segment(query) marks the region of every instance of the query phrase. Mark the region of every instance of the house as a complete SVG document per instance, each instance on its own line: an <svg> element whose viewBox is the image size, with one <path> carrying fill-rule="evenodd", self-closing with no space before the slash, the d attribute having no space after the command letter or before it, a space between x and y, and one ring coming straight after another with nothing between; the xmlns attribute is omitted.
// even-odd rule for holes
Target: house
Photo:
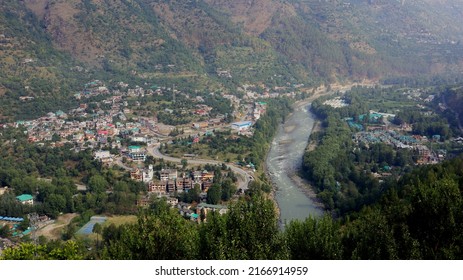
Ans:
<svg viewBox="0 0 463 280"><path fill-rule="evenodd" d="M129 154L128 154L131 159L135 161L145 161L146 159L146 152L142 150L143 149L139 146L129 146L128 149Z"/></svg>
<svg viewBox="0 0 463 280"><path fill-rule="evenodd" d="M207 128L209 124L208 122L196 122L192 124L192 127L196 129L200 129Z"/></svg>
<svg viewBox="0 0 463 280"><path fill-rule="evenodd" d="M198 182L197 183L201 182L202 174L202 172L200 171L194 171L192 174L192 175L194 182Z"/></svg>
<svg viewBox="0 0 463 280"><path fill-rule="evenodd" d="M147 138L143 136L134 136L130 138L132 139L131 140L132 142L147 143Z"/></svg>
<svg viewBox="0 0 463 280"><path fill-rule="evenodd" d="M247 130L252 126L252 122L250 121L243 121L241 122L236 122L231 124L231 128L234 130L239 131L243 131Z"/></svg>
<svg viewBox="0 0 463 280"><path fill-rule="evenodd" d="M137 200L137 206L141 207L145 207L149 206L150 202L150 198L147 194L147 196L143 196Z"/></svg>
<svg viewBox="0 0 463 280"><path fill-rule="evenodd" d="M204 181L202 184L202 190L203 192L207 192L209 189L213 184L211 181Z"/></svg>
<svg viewBox="0 0 463 280"><path fill-rule="evenodd" d="M193 183L191 179L189 178L178 178L176 181L177 192L184 192L182 191L188 192L193 187Z"/></svg>
<svg viewBox="0 0 463 280"><path fill-rule="evenodd" d="M142 173L137 167L136 169L130 172L130 178L135 181L142 181Z"/></svg>
<svg viewBox="0 0 463 280"><path fill-rule="evenodd" d="M167 203L173 207L177 206L179 202L178 203L178 199L173 197L169 197L168 199L167 197Z"/></svg>
<svg viewBox="0 0 463 280"><path fill-rule="evenodd" d="M176 180L178 176L178 173L176 169L162 169L160 173L160 179L161 181Z"/></svg>
<svg viewBox="0 0 463 280"><path fill-rule="evenodd" d="M174 193L176 190L176 185L174 180L168 180L166 185L167 187L167 192L170 193Z"/></svg>
<svg viewBox="0 0 463 280"><path fill-rule="evenodd" d="M209 172L206 170L204 170L201 174L201 181L212 181L214 177L214 173L213 172Z"/></svg>
<svg viewBox="0 0 463 280"><path fill-rule="evenodd" d="M187 192L192 189L194 188L194 184L192 180L189 178L183 178L182 182L183 184L183 190Z"/></svg>
<svg viewBox="0 0 463 280"><path fill-rule="evenodd" d="M111 162L112 160L112 159L111 155L109 151L98 151L94 153L94 158L95 160L99 160L104 163Z"/></svg>
<svg viewBox="0 0 463 280"><path fill-rule="evenodd" d="M6 193L6 191L7 193L9 188L7 187L3 187L1 188L0 189L0 196Z"/></svg>
<svg viewBox="0 0 463 280"><path fill-rule="evenodd" d="M222 215L228 212L228 208L226 206L222 205L215 205L203 203L201 203L197 205L196 209L196 213L197 215L201 215L201 210L207 217L207 213L210 211L217 212L221 215Z"/></svg>
<svg viewBox="0 0 463 280"><path fill-rule="evenodd" d="M27 205L33 205L33 196L29 194L23 194L21 195L16 197L17 201L18 201L22 204Z"/></svg>
<svg viewBox="0 0 463 280"><path fill-rule="evenodd" d="M148 192L157 194L159 196L165 195L166 193L166 186L165 182L161 182L159 181L155 182L151 181L148 185Z"/></svg>
<svg viewBox="0 0 463 280"><path fill-rule="evenodd" d="M153 180L154 176L154 174L153 165L150 164L148 168L149 169L144 169L142 173L142 181L145 183L147 183Z"/></svg>

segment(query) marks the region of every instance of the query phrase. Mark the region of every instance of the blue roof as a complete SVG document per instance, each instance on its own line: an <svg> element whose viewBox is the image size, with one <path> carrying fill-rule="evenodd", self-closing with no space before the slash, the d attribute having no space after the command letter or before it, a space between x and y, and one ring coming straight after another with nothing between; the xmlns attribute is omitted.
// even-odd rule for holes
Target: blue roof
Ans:
<svg viewBox="0 0 463 280"><path fill-rule="evenodd" d="M241 126L248 126L252 124L252 122L250 121L240 121L242 122L238 122L232 123L232 125Z"/></svg>

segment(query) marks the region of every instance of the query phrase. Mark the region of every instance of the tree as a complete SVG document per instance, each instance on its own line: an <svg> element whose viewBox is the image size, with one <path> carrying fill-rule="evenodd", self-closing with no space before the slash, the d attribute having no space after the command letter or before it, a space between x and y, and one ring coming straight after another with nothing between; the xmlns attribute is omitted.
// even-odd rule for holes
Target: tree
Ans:
<svg viewBox="0 0 463 280"><path fill-rule="evenodd" d="M61 141L61 138L59 134L55 133L52 135L52 139L51 141L53 142L57 142Z"/></svg>
<svg viewBox="0 0 463 280"><path fill-rule="evenodd" d="M11 236L11 232L9 227L7 225L3 225L5 226L0 227L0 237L5 238L9 238Z"/></svg>
<svg viewBox="0 0 463 280"><path fill-rule="evenodd" d="M200 194L201 192L199 184L195 184L193 189L189 190L187 194L187 202L191 203L192 202L194 201L198 203L200 202Z"/></svg>
<svg viewBox="0 0 463 280"><path fill-rule="evenodd" d="M103 254L103 258L112 259L130 259L134 260L149 259L194 259L198 257L198 232L195 225L186 220L171 208L156 215L149 210L140 212L137 224L128 224L120 226L117 234L113 240L105 240L105 244L110 244L104 248Z"/></svg>
<svg viewBox="0 0 463 280"><path fill-rule="evenodd" d="M100 223L95 223L93 227L92 232L96 234L97 236L97 244L96 246L98 251L99 245L99 235L103 234L102 233L102 227Z"/></svg>
<svg viewBox="0 0 463 280"><path fill-rule="evenodd" d="M213 184L209 189L207 192L207 203L212 204L218 204L220 201L222 194L222 190L221 186L217 184Z"/></svg>
<svg viewBox="0 0 463 280"><path fill-rule="evenodd" d="M188 164L188 161L186 159L182 159L181 162L183 170L184 168L185 170Z"/></svg>
<svg viewBox="0 0 463 280"><path fill-rule="evenodd" d="M100 175L93 175L89 180L88 185L90 193L91 192L96 193L100 193L105 192L108 186L108 183L104 177Z"/></svg>
<svg viewBox="0 0 463 280"><path fill-rule="evenodd" d="M222 194L221 199L224 201L228 201L234 195L236 191L236 187L231 180L232 179L227 179L223 181L222 186Z"/></svg>
<svg viewBox="0 0 463 280"><path fill-rule="evenodd" d="M52 246L51 244L41 245L36 245L29 243L22 243L16 247L8 248L4 250L0 259L7 260L80 260L84 258L81 247L74 241L68 241L64 242L60 242L58 246Z"/></svg>
<svg viewBox="0 0 463 280"><path fill-rule="evenodd" d="M340 226L338 222L333 220L330 216L327 215L320 219L310 217L303 221L293 221L285 227L285 235L292 259L316 259L325 260L342 259L342 248Z"/></svg>
<svg viewBox="0 0 463 280"><path fill-rule="evenodd" d="M28 229L30 225L30 222L28 218L26 218L28 217L24 218L24 220L20 223L18 228L22 231L24 231Z"/></svg>

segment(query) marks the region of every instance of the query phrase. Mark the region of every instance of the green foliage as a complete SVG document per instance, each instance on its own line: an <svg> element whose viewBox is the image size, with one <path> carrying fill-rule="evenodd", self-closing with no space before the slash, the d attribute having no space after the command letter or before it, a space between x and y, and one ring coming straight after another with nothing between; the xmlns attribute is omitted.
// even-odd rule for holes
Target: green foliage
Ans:
<svg viewBox="0 0 463 280"><path fill-rule="evenodd" d="M74 241L68 241L63 243L56 247L51 244L45 245L36 245L29 243L21 243L18 247L8 248L4 250L0 259L7 260L80 260L84 258L84 256L82 252L82 248Z"/></svg>
<svg viewBox="0 0 463 280"><path fill-rule="evenodd" d="M95 175L91 177L88 184L89 190L89 191L93 192L97 194L104 192L107 188L108 187L108 183L103 176L99 175Z"/></svg>
<svg viewBox="0 0 463 280"><path fill-rule="evenodd" d="M303 221L292 221L286 225L284 233L287 241L291 259L321 259L319 260L327 259L334 260L343 258L343 249L341 235L342 237L341 227L339 222L334 220L329 216L325 216L319 219L310 217Z"/></svg>
<svg viewBox="0 0 463 280"><path fill-rule="evenodd" d="M193 259L197 257L198 234L193 225L188 223L180 216L172 210L169 210L156 215L144 212L140 213L137 224L131 224L120 226L117 233L110 233L106 230L104 236L104 241L106 245L102 253L103 258L116 259L180 259ZM105 239L111 237L114 239Z"/></svg>
<svg viewBox="0 0 463 280"><path fill-rule="evenodd" d="M388 120L396 124L408 123L413 125L413 134L421 134L430 138L437 133L443 139L447 139L456 132L455 125L450 127L446 120L446 116L436 107L442 93L441 89L432 88L422 89L400 89L393 87L385 88L381 87L369 88L355 87L343 96L350 106L335 109L327 105L322 105L325 99L321 98L313 102L312 110L322 121L323 130L310 136L311 146L317 146L312 150L307 150L304 155L303 168L306 177L311 180L316 189L318 198L324 203L328 210L333 210L342 215L351 211L358 211L364 206L375 202L379 197L389 186L394 184L392 181L411 169L419 156L416 149L395 148L383 142L354 143L351 136L359 130L349 127L344 119L349 118L365 127L369 125L384 125L382 120L377 121L369 118L369 110L396 114L396 118ZM428 95L436 95L436 104L428 103L422 109L417 107ZM373 177L373 173L381 173L387 171L389 177L382 178L383 184ZM422 96L418 99L409 95L410 91Z"/></svg>
<svg viewBox="0 0 463 280"><path fill-rule="evenodd" d="M261 196L255 196L248 201L242 200L232 205L228 214L221 217L214 213L209 214L207 222L200 228L201 246L201 258L208 259L284 259L288 257L288 254L284 240L278 231L278 221L275 214L275 205L269 200L265 199Z"/></svg>
<svg viewBox="0 0 463 280"><path fill-rule="evenodd" d="M341 219L336 220L327 215L321 218L309 218L304 221L292 221L280 232L274 203L257 193L251 197L247 196L231 204L228 213L221 215L217 212L202 214L204 222L199 225L183 218L163 200L156 201L149 210L140 211L137 224L111 225L102 230L102 245L101 254L91 256L106 259L215 259L219 260L232 259L460 259L463 255L463 240L462 236L463 212L462 184L463 180L463 158L461 157L437 165L422 167L409 174L404 176L384 193L379 201ZM9 248L4 251L3 259L78 259L91 257L83 253L82 246L72 241L62 243L42 242L40 246L24 243L15 248Z"/></svg>
<svg viewBox="0 0 463 280"><path fill-rule="evenodd" d="M222 188L220 185L216 184L215 184L211 186L207 192L207 203L212 204L217 204L220 202L222 193Z"/></svg>

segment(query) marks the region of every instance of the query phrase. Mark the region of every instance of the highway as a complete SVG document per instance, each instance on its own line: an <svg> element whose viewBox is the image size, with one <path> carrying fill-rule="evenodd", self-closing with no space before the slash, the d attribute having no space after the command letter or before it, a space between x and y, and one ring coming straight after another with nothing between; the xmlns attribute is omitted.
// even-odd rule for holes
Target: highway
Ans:
<svg viewBox="0 0 463 280"><path fill-rule="evenodd" d="M223 163L234 172L237 176L238 180L238 188L244 191L248 189L249 182L252 180L252 176L246 171L234 165L223 162L213 160L199 159L192 159L188 158L187 160L188 164L203 165L207 164L216 165L222 165ZM182 158L177 158L169 156L162 154L159 150L159 145L152 145L148 147L148 154L158 159L163 159L170 162L181 163Z"/></svg>

